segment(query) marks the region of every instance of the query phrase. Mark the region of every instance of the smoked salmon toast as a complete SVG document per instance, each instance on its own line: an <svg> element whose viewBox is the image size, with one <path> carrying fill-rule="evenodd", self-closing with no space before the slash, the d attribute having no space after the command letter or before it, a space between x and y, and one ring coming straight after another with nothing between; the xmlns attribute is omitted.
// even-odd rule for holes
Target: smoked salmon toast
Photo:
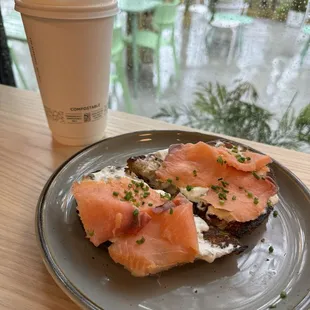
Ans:
<svg viewBox="0 0 310 310"><path fill-rule="evenodd" d="M219 143L215 146L200 142L196 144L173 145L168 149L154 153L128 159L128 171L135 174L155 188L162 189L172 194L179 192L183 193L195 205L195 212L210 224L226 231L238 237L250 232L261 224L269 216L273 206L278 200L277 193L278 189L270 175L270 170L268 166L272 161L270 157L249 151L241 147L230 144Z"/></svg>
<svg viewBox="0 0 310 310"><path fill-rule="evenodd" d="M269 165L272 161L269 156L258 154L237 146L220 143L213 145L202 142L194 143L171 145L167 150L128 159L126 167L106 167L85 177L80 181L73 184L72 191L77 203L77 210L88 239L96 246L109 242L108 251L112 259L123 266L135 276L140 277L156 274L178 265L192 263L196 260L204 260L211 263L216 259L232 253L241 253L246 247L240 242L239 237L251 231L267 218L277 200L277 187L271 177Z"/></svg>
<svg viewBox="0 0 310 310"><path fill-rule="evenodd" d="M107 241L111 242L108 251L113 260L121 264L135 276L145 276L169 269L174 266L193 262L198 259L212 263L217 258L230 254L242 252L246 247L242 246L239 240L220 230L209 225L202 219L193 213L193 205L181 192L172 199L172 195L161 190L154 190L143 181L125 172L124 168L107 167L102 170L91 174L80 181L73 184L72 191L77 203L77 210L86 233L86 237L97 247Z"/></svg>

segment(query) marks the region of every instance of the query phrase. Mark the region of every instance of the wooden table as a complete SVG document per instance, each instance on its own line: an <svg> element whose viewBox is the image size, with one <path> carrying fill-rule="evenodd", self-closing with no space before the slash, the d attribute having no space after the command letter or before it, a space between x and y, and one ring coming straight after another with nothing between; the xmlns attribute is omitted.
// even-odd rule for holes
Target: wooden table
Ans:
<svg viewBox="0 0 310 310"><path fill-rule="evenodd" d="M0 207L0 309L31 310L51 309L64 310L78 309L56 285L46 270L41 259L35 237L34 220L36 204L43 186L52 172L65 160L79 149L78 147L69 147L63 146L53 141L47 125L39 94L7 87L0 86ZM138 116L117 112L109 112L109 120L106 135L112 136L138 130L155 129L179 129L192 130L192 129L174 125ZM270 155L293 171L306 185L310 188L310 155L267 145L236 139L257 148Z"/></svg>

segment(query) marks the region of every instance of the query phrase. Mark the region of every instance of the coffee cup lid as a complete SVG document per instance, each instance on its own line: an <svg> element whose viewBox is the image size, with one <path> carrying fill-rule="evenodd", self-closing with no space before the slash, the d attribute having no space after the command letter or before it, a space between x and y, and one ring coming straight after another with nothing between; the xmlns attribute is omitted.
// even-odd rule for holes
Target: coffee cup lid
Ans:
<svg viewBox="0 0 310 310"><path fill-rule="evenodd" d="M88 19L108 17L116 15L118 13L117 0L91 0L93 1L85 0L15 0L15 9L19 12L23 14L28 15L39 17L57 19Z"/></svg>

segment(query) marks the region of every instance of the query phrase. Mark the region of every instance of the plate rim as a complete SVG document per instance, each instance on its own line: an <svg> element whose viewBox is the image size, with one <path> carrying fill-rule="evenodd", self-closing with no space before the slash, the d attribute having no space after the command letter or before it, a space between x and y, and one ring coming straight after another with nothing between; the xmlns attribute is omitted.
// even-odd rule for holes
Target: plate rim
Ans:
<svg viewBox="0 0 310 310"><path fill-rule="evenodd" d="M43 215L42 208L46 194L51 184L61 170L75 158L89 149L104 142L117 138L142 134L150 134L154 133L159 134L170 133L181 133L211 137L215 140L218 140L234 142L249 149L258 153L265 154L245 144L234 140L235 136L230 139L212 134L197 131L175 130L141 130L126 133L106 138L89 145L83 148L68 158L60 165L56 169L47 180L41 192L36 206L35 221L35 231L37 243L40 250L40 254L46 268L56 283L69 298L83 309L96 310L104 310L104 308L98 305L82 293L66 276L54 260L44 238L43 229ZM274 163L287 173L310 198L310 189L290 170L276 160L272 158ZM309 305L310 307L310 292L305 296L294 306L296 310L306 310Z"/></svg>

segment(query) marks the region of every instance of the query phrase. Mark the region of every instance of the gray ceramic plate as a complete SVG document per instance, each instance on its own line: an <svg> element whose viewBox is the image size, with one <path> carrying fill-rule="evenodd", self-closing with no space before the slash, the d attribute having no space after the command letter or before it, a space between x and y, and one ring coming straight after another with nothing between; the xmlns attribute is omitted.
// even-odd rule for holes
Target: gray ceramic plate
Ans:
<svg viewBox="0 0 310 310"><path fill-rule="evenodd" d="M254 233L243 240L250 248L240 256L234 255L220 259L213 263L199 262L179 267L163 273L159 277L135 278L121 266L113 262L104 248L96 248L86 239L75 209L75 204L70 191L71 184L84 175L109 165L123 165L128 157L165 148L171 144L214 140L218 137L189 132L171 131L147 131L128 134L104 140L83 150L64 163L52 176L44 188L37 207L36 225L38 238L45 264L56 281L73 300L86 309L124 310L139 309L153 310L174 309L182 310L211 309L266 309L271 305L277 304L277 309L310 309L310 255L309 251L310 223L310 192L290 171L276 163L271 164L280 190L280 202L276 207L280 215L276 219L271 215L266 224L261 226ZM287 294L287 298L281 299L279 294L284 290ZM275 250L271 255L268 250L271 244Z"/></svg>

